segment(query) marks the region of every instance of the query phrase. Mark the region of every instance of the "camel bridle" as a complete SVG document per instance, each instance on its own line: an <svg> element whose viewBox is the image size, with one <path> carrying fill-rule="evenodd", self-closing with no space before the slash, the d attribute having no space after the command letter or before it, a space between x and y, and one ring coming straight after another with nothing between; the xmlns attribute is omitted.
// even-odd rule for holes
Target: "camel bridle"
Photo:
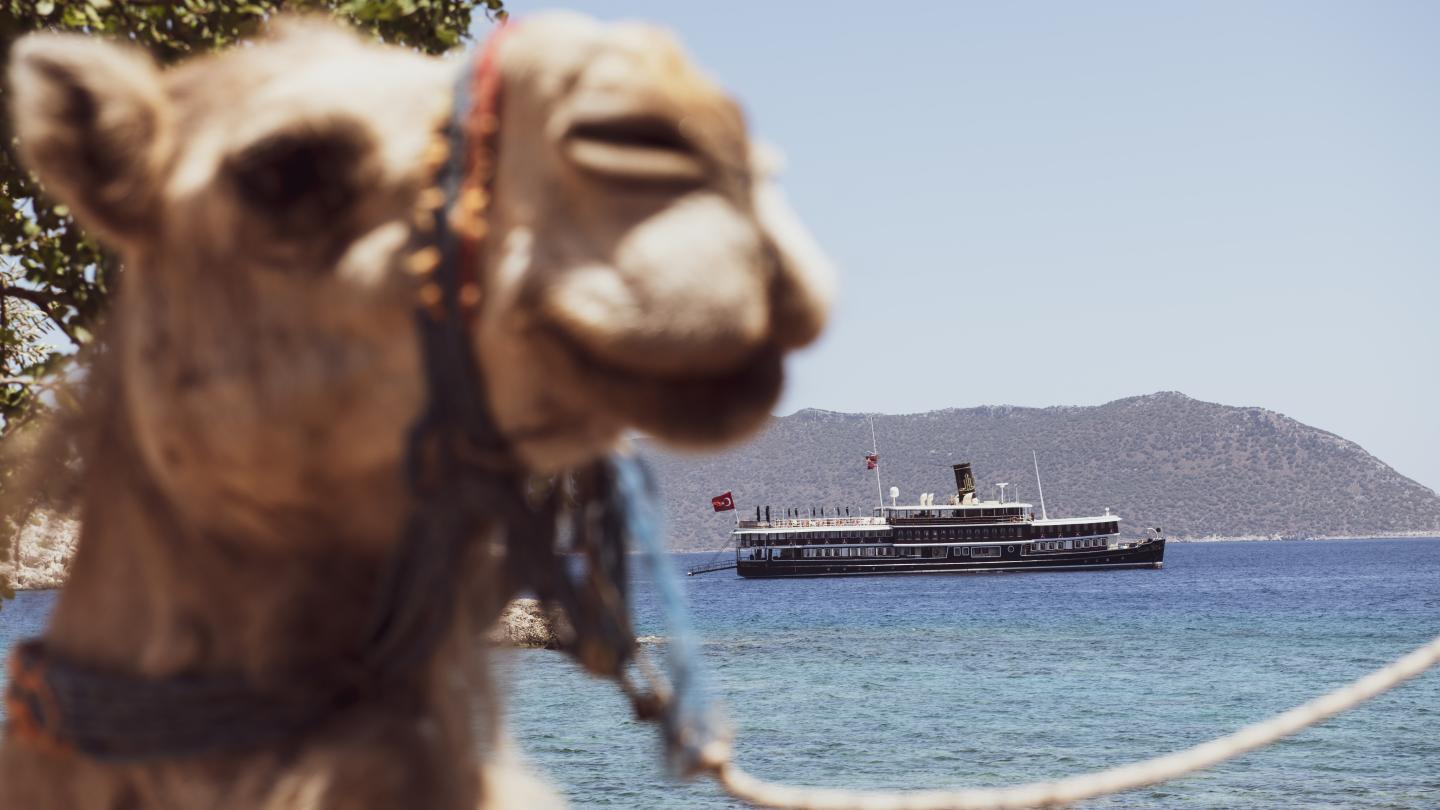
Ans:
<svg viewBox="0 0 1440 810"><path fill-rule="evenodd" d="M113 762L140 762L252 751L302 738L349 708L384 698L424 669L452 629L463 591L465 563L475 540L497 524L503 527L506 598L528 590L565 614L572 629L561 645L590 672L617 680L640 716L660 721L672 764L681 773L695 772L729 748L724 734L698 689L697 650L690 636L678 585L662 549L649 473L634 455L617 453L560 476L537 477L524 470L495 422L473 348L472 327L483 296L479 271L483 258L500 128L499 48L511 26L502 26L472 58L456 85L453 105L424 159L436 182L418 198L407 269L418 278L416 322L426 383L426 405L409 432L405 471L413 502L400 544L375 595L372 618L352 660L337 661L333 672L277 690L260 690L239 673L184 673L158 679L98 668L52 653L42 637L21 642L10 655L6 734L41 748ZM639 546L658 591L672 638L667 648L669 680L663 679L638 655L628 607L626 545ZM637 664L649 687L637 688L632 676Z"/></svg>

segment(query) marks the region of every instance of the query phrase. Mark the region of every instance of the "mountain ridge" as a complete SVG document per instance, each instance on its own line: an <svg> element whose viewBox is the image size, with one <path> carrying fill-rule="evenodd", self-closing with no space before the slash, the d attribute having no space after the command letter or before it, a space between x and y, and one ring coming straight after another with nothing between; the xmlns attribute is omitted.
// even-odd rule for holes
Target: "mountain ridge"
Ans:
<svg viewBox="0 0 1440 810"><path fill-rule="evenodd" d="M758 506L866 510L877 502L874 474L865 472L864 454L870 450L869 423L873 419L879 439L883 487L900 486L903 502L923 492L953 492L949 463L972 461L982 497L991 497L993 482L1011 481L1009 494L1037 502L1029 450L1039 452L1047 505L1052 515L1098 514L1108 506L1126 518L1125 532L1133 537L1147 526L1161 525L1172 537L1359 536L1440 531L1440 495L1406 477L1352 441L1261 406L1232 406L1195 399L1177 391L1161 391L1090 406L1058 405L1039 407L988 405L900 414L852 413L807 407L773 419L751 442L708 456L685 455L644 442L646 454L657 467L673 549L717 548L728 540L729 516L710 513L709 497L731 489L742 514Z"/></svg>

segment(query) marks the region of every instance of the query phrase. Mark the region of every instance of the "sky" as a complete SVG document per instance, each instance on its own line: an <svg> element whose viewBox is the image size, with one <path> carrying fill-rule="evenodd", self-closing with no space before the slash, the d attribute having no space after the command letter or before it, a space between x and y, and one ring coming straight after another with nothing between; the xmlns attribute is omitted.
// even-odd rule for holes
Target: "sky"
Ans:
<svg viewBox="0 0 1440 810"><path fill-rule="evenodd" d="M829 331L816 346L795 357L780 414L802 408L897 413L982 405L1089 405L1167 389L1230 405L1265 407L1357 442L1400 472L1440 491L1440 12L1436 2L1022 2L575 0L564 5L606 19L644 19L674 29L699 61L743 102L755 132L786 154L785 192L839 269L839 294ZM506 0L519 19L555 3Z"/></svg>

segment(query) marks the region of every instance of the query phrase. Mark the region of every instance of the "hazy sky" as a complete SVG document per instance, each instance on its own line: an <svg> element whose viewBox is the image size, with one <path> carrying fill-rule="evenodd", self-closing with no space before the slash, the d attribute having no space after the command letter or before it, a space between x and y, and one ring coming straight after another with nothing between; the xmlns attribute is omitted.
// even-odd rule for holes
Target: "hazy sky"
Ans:
<svg viewBox="0 0 1440 810"><path fill-rule="evenodd" d="M1213 402L1267 407L1356 441L1401 472L1440 490L1440 324L1440 3L1434 2L887 2L719 0L577 0L566 5L601 17L650 19L677 30L699 60L743 101L757 131L789 156L785 185L795 206L840 267L840 294L832 327L818 346L795 359L782 413L802 407L899 413L955 406L1089 404L1171 388ZM518 16L556 3L506 0Z"/></svg>

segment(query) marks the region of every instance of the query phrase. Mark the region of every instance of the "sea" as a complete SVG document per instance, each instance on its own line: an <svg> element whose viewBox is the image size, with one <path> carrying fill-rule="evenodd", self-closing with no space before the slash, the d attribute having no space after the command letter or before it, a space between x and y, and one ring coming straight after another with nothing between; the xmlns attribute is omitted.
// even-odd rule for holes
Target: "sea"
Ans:
<svg viewBox="0 0 1440 810"><path fill-rule="evenodd" d="M683 579L710 691L725 706L738 764L761 779L825 787L888 790L996 786L1064 777L1184 749L1302 703L1377 668L1440 634L1440 537L1394 540L1171 543L1163 570L927 575L751 581L727 571ZM1078 805L1097 808L1440 808L1440 672L1432 671L1347 714L1256 752L1188 778ZM578 808L740 808L705 780L677 782L665 768L657 729L636 719L613 684L584 675L564 654L541 650L505 650L494 665L508 688L508 729L531 764ZM56 595L31 591L0 607L0 651L42 627ZM634 611L643 649L659 656L667 633L650 581L635 575ZM676 570L704 563L711 554L674 555Z"/></svg>

